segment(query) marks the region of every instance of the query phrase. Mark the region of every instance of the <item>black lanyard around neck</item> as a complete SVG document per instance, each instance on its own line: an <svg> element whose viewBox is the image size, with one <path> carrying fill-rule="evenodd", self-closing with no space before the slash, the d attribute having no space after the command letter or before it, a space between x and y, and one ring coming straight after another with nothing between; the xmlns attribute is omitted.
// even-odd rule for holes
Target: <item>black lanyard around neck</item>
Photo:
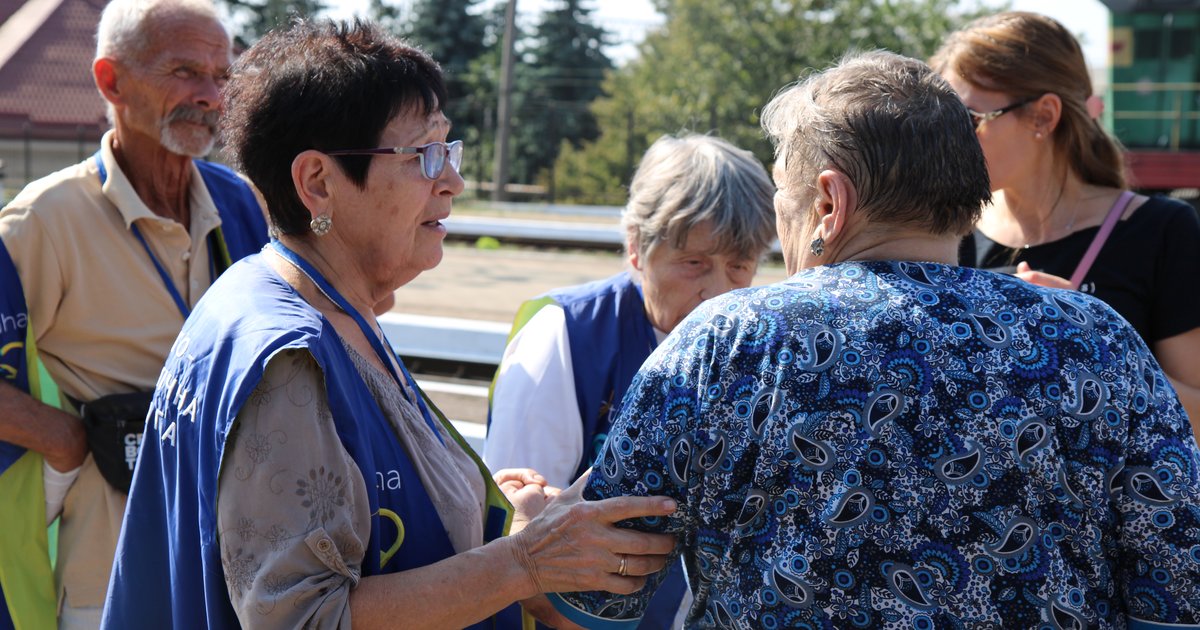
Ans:
<svg viewBox="0 0 1200 630"><path fill-rule="evenodd" d="M415 381L400 358L394 351L389 343L384 343L385 339L382 332L369 325L365 319L324 277L316 268L278 240L273 240L268 244L273 250L311 280L323 294L354 320L381 362L385 365L402 392L408 395L404 386L405 381L411 389L413 401L418 407L424 420L440 442L444 443L430 412L420 394ZM395 366L399 366L399 374Z"/></svg>

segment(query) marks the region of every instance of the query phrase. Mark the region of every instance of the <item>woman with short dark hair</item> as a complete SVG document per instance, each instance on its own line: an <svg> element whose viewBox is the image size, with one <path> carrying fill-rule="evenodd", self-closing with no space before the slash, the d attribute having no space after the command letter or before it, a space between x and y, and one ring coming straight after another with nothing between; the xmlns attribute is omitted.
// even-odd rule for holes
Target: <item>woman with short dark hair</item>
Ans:
<svg viewBox="0 0 1200 630"><path fill-rule="evenodd" d="M223 275L188 318L159 380L113 573L104 624L108 628L295 628L304 627L519 628L513 601L537 604L541 592L597 588L629 593L662 565L674 539L616 529L612 522L638 515L665 515L674 508L670 500L627 499L596 505L578 503L578 487L550 501L542 478L531 470L505 470L492 476L417 386L380 330L373 312L398 288L439 263L452 199L463 190L461 141L448 141L450 123L443 114L447 96L440 69L430 57L366 24L300 23L266 36L240 57L227 86L228 144L235 160L264 195L277 240Z"/></svg>

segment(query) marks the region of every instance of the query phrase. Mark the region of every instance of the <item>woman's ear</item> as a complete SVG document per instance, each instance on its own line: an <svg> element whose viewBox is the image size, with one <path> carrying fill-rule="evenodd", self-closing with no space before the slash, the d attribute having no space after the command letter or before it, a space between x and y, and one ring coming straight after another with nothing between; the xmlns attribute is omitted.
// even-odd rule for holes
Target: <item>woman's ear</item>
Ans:
<svg viewBox="0 0 1200 630"><path fill-rule="evenodd" d="M857 208L858 201L856 188L846 175L838 171L826 169L817 176L817 195L815 200L817 219L817 235L829 242L834 242L842 235L850 216Z"/></svg>
<svg viewBox="0 0 1200 630"><path fill-rule="evenodd" d="M330 213L333 187L332 177L339 172L330 156L315 150L306 150L295 156L291 166L291 175L298 198L314 218L320 215Z"/></svg>
<svg viewBox="0 0 1200 630"><path fill-rule="evenodd" d="M1046 93L1028 106L1032 114L1033 125L1036 133L1040 133L1047 137L1052 135L1060 122L1062 113L1062 102L1060 97L1053 93Z"/></svg>
<svg viewBox="0 0 1200 630"><path fill-rule="evenodd" d="M630 265L636 270L640 272L642 262L638 248L638 243L637 234L635 229L629 229L626 235L625 244L627 259Z"/></svg>

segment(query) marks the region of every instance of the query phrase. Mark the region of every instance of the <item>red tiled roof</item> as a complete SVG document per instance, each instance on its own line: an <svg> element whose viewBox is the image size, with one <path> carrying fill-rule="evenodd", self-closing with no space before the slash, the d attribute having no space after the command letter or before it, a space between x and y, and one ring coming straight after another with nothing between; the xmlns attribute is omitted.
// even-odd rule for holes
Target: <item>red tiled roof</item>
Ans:
<svg viewBox="0 0 1200 630"><path fill-rule="evenodd" d="M59 5L0 68L0 136L12 136L13 124L20 130L26 120L31 124L34 136L60 136L65 133L74 136L80 128L89 136L97 135L106 128L104 103L93 82L90 69L95 50L95 31L105 0L62 0ZM21 0L0 0L0 25L8 20L25 2Z"/></svg>

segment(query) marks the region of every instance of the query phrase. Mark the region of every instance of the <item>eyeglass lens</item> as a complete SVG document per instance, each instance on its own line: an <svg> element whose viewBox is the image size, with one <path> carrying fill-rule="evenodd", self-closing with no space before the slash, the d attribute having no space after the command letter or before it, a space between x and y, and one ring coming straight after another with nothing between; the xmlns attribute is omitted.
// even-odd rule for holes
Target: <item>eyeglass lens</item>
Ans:
<svg viewBox="0 0 1200 630"><path fill-rule="evenodd" d="M422 156L426 176L430 179L437 179L443 173L447 159L457 173L460 167L463 153L463 146L461 140L450 143L433 143L423 147Z"/></svg>

